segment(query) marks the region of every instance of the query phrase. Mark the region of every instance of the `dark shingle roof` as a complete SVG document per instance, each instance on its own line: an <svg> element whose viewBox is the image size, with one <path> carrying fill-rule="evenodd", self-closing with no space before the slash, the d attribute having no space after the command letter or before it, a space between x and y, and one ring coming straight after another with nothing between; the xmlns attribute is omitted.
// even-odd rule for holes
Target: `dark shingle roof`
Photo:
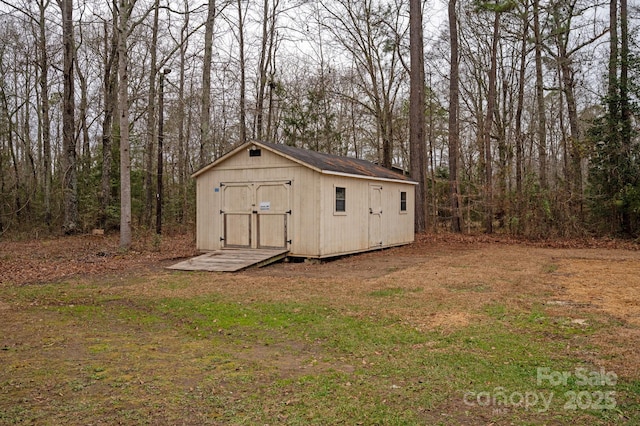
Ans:
<svg viewBox="0 0 640 426"><path fill-rule="evenodd" d="M341 173L377 178L400 180L410 182L410 179L403 175L365 160L328 154L284 145L260 141L254 143L257 145L262 145L266 148L273 150L320 170L325 171Z"/></svg>

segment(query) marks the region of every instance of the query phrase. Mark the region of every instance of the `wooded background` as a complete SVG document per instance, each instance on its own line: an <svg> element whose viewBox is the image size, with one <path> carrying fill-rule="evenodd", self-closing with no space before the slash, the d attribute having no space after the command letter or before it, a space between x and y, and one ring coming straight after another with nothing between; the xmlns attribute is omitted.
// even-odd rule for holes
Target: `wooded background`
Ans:
<svg viewBox="0 0 640 426"><path fill-rule="evenodd" d="M622 0L598 3L591 0L449 0L448 4L431 1L384 0L207 0L0 0L0 234L29 231L75 233L97 228L121 231L121 245L129 245L132 230L162 230L162 226L190 228L194 222L194 184L190 174L244 141L253 138L369 160L407 170L419 183L417 230L496 231L539 237L597 234L637 236L640 223L640 175L637 127L638 75L638 8Z"/></svg>

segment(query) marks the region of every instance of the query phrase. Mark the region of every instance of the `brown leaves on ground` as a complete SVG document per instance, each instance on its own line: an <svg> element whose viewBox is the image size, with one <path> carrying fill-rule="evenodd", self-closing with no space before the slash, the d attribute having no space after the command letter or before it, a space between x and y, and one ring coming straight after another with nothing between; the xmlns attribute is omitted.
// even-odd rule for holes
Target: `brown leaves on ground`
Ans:
<svg viewBox="0 0 640 426"><path fill-rule="evenodd" d="M427 234L417 235L416 241L420 243L438 242L450 244L457 244L467 246L481 244L495 244L495 243L545 248L583 249L587 248L596 249L622 249L635 251L640 250L640 240L626 240L620 239L587 237L581 238L551 238L545 239L541 238L537 239L505 234L454 234L445 232L437 234Z"/></svg>
<svg viewBox="0 0 640 426"><path fill-rule="evenodd" d="M140 237L135 241L131 249L123 250L119 248L119 236L115 235L83 235L23 241L0 241L0 283L19 285L49 282L54 282L76 276L95 275L114 273L125 273L134 269L156 268L170 261L196 255L193 235L157 236L152 235Z"/></svg>
<svg viewBox="0 0 640 426"><path fill-rule="evenodd" d="M218 281L241 282L245 275L253 282L257 276L263 277L267 291L292 293L292 289L273 288L273 281L284 282L283 278L295 280L301 278L317 280L320 287L334 287L339 298L354 297L354 304L364 294L385 287L399 288L405 292L414 292L412 298L416 300L426 297L431 303L437 294L442 293L443 300L450 302L458 295L466 295L466 287L471 286L475 296L472 301L467 297L461 298L458 313L475 309L498 293L523 294L534 292L542 286L551 291L562 291L568 299L590 304L605 312L636 322L639 318L637 294L640 272L636 262L639 245L631 241L586 239L530 241L504 235L465 235L444 233L418 235L415 244L317 263L282 263L261 269L253 269ZM108 275L128 275L137 272L158 270L181 259L196 255L194 236L190 234L156 236L152 234L140 235L128 251L118 248L118 234L104 236L88 235L21 241L5 241L0 243L0 283L18 285L59 281L73 277ZM453 323L466 324L468 317L449 312L451 321L444 317L432 318L427 322L439 324ZM255 292L261 285L255 281L249 288ZM308 290L304 288L299 296L304 298Z"/></svg>

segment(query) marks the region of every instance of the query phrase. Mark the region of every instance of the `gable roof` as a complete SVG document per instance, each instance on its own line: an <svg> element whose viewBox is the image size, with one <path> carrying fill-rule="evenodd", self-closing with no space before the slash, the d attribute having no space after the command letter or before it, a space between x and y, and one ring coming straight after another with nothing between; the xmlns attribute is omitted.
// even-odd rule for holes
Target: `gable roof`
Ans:
<svg viewBox="0 0 640 426"><path fill-rule="evenodd" d="M260 141L251 141L244 144L219 158L212 163L195 172L191 177L196 177L220 163L229 157L251 145L260 147L322 173L328 174L347 175L357 177L380 179L398 181L402 181L408 183L415 183L407 177L401 174L365 160L328 154L294 147L282 144L278 144Z"/></svg>

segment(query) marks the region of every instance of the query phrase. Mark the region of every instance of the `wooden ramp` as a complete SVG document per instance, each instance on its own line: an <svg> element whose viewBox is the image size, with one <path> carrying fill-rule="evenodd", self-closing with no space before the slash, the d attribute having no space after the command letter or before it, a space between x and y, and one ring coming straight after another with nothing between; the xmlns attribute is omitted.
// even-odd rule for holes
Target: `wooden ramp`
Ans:
<svg viewBox="0 0 640 426"><path fill-rule="evenodd" d="M167 269L197 271L235 272L253 266L262 267L282 259L287 256L288 250L270 249L224 249L211 252L192 258L169 267Z"/></svg>

